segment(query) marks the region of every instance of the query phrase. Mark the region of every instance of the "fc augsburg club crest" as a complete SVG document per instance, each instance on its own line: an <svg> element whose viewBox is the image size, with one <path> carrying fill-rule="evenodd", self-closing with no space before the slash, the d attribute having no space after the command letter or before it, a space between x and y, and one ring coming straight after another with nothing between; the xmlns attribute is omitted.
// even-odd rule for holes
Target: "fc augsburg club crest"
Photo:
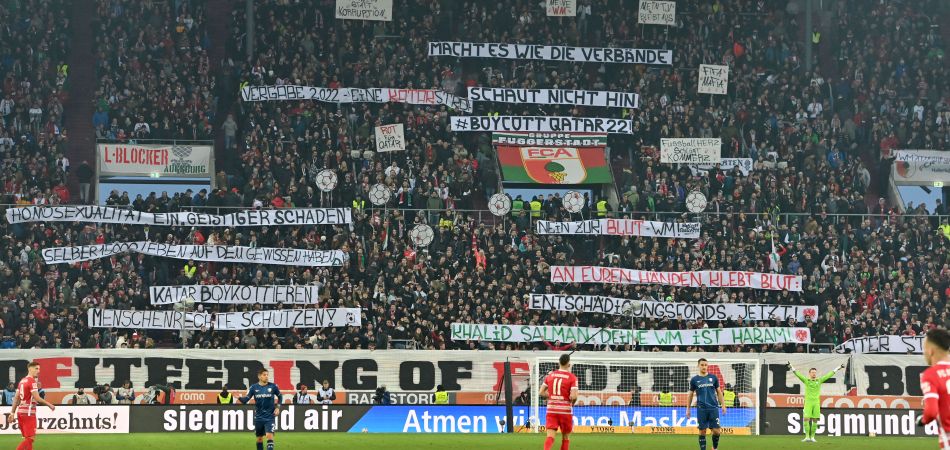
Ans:
<svg viewBox="0 0 950 450"><path fill-rule="evenodd" d="M538 183L547 184L578 184L583 182L588 175L577 148L557 147L520 147L523 164L528 176Z"/></svg>

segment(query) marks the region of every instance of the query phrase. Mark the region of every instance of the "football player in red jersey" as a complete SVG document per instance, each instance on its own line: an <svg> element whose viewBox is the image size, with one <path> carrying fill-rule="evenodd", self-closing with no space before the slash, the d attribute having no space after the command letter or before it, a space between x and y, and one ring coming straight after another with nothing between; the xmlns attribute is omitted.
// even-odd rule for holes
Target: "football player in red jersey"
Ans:
<svg viewBox="0 0 950 450"><path fill-rule="evenodd" d="M540 396L548 399L546 414L546 431L547 435L544 446L544 450L551 450L557 431L561 430L562 438L561 450L569 450L569 436L573 428L573 421L572 406L577 401L578 393L577 378L570 370L570 354L562 354L559 359L559 369L553 371L547 375L540 389Z"/></svg>
<svg viewBox="0 0 950 450"><path fill-rule="evenodd" d="M922 373L920 379L924 403L924 411L919 420L920 425L924 425L936 420L939 436L939 445L941 450L950 450L950 332L945 329L932 329L926 335L923 351L926 362L930 367Z"/></svg>
<svg viewBox="0 0 950 450"><path fill-rule="evenodd" d="M23 440L15 450L32 450L37 427L37 405L47 405L51 410L55 410L55 406L40 397L37 379L40 369L39 363L33 361L28 364L28 375L19 382L12 409L7 418L8 423L12 422L15 413Z"/></svg>

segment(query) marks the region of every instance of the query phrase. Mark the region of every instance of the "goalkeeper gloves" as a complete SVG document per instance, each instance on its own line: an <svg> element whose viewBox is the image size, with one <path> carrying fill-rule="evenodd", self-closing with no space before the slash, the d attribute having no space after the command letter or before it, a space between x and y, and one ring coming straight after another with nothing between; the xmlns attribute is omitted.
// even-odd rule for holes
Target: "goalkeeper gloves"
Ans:
<svg viewBox="0 0 950 450"><path fill-rule="evenodd" d="M845 364L841 364L838 370L844 370L846 366Z"/></svg>
<svg viewBox="0 0 950 450"><path fill-rule="evenodd" d="M920 427L924 427L925 425L923 422L923 415L921 414L920 416L919 414L916 420L916 426Z"/></svg>
<svg viewBox="0 0 950 450"><path fill-rule="evenodd" d="M790 371L794 371L794 369L791 364L792 363L788 362L786 364L786 368Z"/></svg>

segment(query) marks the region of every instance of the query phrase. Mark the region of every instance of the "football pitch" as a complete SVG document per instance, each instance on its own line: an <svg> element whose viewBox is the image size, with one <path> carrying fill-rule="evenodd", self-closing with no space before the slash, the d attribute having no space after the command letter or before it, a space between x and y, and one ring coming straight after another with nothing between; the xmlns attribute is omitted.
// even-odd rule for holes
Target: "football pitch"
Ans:
<svg viewBox="0 0 950 450"><path fill-rule="evenodd" d="M543 449L543 435L470 435L440 434L424 435L400 434L294 433L277 434L275 441L275 450L294 449L348 450L378 449L383 450L484 450ZM253 433L138 433L119 435L39 435L33 448L40 450L100 449L157 450L226 449L230 450L255 449ZM926 450L938 448L936 437L919 438L819 437L817 443L803 443L796 436L723 436L719 450L745 449L774 450L828 449L833 450L864 450L874 448L893 450ZM615 449L658 450L689 450L698 449L697 437L693 436L611 435L582 434L572 437L570 450L611 450ZM19 441L19 436L0 436L0 449L14 449ZM560 449L559 438L553 449Z"/></svg>

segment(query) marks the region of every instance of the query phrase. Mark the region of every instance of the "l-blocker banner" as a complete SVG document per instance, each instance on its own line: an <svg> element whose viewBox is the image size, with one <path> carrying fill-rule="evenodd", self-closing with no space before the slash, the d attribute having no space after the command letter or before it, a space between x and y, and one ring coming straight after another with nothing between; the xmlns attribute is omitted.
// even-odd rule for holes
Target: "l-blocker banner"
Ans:
<svg viewBox="0 0 950 450"><path fill-rule="evenodd" d="M188 301L201 303L236 304L275 304L279 303L300 304L313 304L317 302L319 295L319 287L312 285L267 285L255 286L233 285L185 285L181 286L153 286L149 288L150 297L152 305L165 305Z"/></svg>
<svg viewBox="0 0 950 450"><path fill-rule="evenodd" d="M630 316L640 318L678 320L712 320L717 321L741 318L747 320L785 320L793 319L797 322L816 319L818 308L811 306L804 306L765 304L700 304L639 300L592 295L530 294L528 302L528 309L561 311L579 313L597 313Z"/></svg>
<svg viewBox="0 0 950 450"><path fill-rule="evenodd" d="M657 272L613 267L591 266L552 266L550 280L554 283L593 283L616 284L653 284L684 287L745 288L768 290L787 290L797 292L802 291L802 276L738 271Z"/></svg>
<svg viewBox="0 0 950 450"><path fill-rule="evenodd" d="M156 256L187 260L241 263L254 263L299 266L342 266L347 255L339 250L314 250L282 248L234 246L185 245L164 244L145 241L136 241L74 247L58 247L42 249L42 254L46 264L74 263L108 257L125 252L133 252Z"/></svg>
<svg viewBox="0 0 950 450"><path fill-rule="evenodd" d="M672 330L639 330L607 329L567 326L542 326L452 323L451 328L451 337L453 341L541 342L583 343L601 345L621 345L634 344L658 346L731 345L792 343L810 343L810 330L806 328L778 327L753 327L739 328Z"/></svg>
<svg viewBox="0 0 950 450"><path fill-rule="evenodd" d="M126 310L90 309L87 313L88 326L92 328L124 328L174 330L196 330L204 328L215 330L229 331L257 329L313 328L361 326L361 308L327 308L325 309L298 309L216 313L171 311L167 310Z"/></svg>
<svg viewBox="0 0 950 450"><path fill-rule="evenodd" d="M218 215L192 212L150 213L112 207L71 205L61 206L35 206L12 208L6 209L6 218L9 223L40 222L87 222L166 226L199 226L222 227L259 226L348 224L352 222L351 208L314 208L259 210L247 210L224 215Z"/></svg>
<svg viewBox="0 0 950 450"><path fill-rule="evenodd" d="M700 237L701 224L692 222L688 223L666 222L647 221L628 219L594 219L582 221L563 222L540 220L536 221L535 230L536 234L587 235L606 235L696 239Z"/></svg>

